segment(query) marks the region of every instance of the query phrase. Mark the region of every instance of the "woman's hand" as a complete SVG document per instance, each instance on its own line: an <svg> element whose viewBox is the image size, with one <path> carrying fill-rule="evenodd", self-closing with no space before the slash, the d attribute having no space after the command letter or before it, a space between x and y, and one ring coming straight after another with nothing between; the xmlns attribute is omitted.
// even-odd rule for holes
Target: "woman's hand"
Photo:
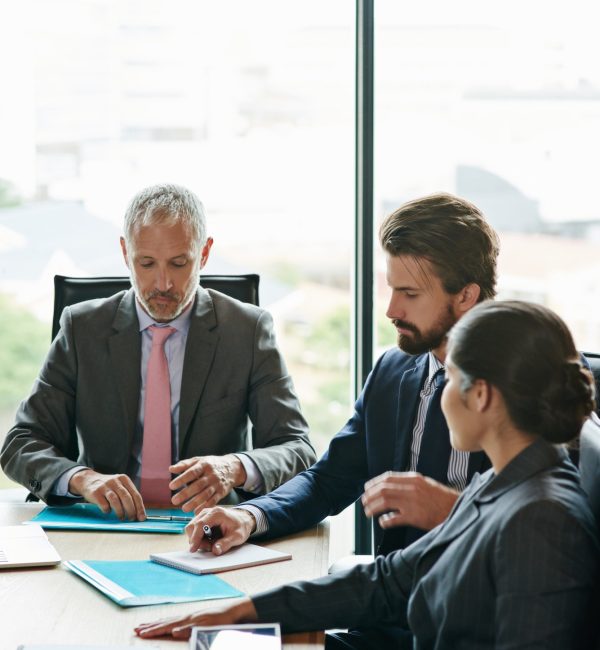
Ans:
<svg viewBox="0 0 600 650"><path fill-rule="evenodd" d="M190 637L192 626L205 626L224 625L241 622L253 622L257 620L257 614L251 598L247 597L234 605L221 609L193 613L185 616L159 620L151 623L143 623L135 628L136 634L142 638L149 638L161 636L171 636L176 639L186 640Z"/></svg>

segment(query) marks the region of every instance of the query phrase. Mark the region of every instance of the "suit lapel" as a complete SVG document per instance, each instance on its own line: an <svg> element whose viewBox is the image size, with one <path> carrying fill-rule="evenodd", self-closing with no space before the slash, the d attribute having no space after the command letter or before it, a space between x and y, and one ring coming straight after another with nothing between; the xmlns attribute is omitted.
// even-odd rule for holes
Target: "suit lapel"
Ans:
<svg viewBox="0 0 600 650"><path fill-rule="evenodd" d="M179 457L182 457L191 424L211 369L219 337L216 331L217 323L213 302L208 292L200 287L198 291L187 337L181 387L179 426Z"/></svg>
<svg viewBox="0 0 600 650"><path fill-rule="evenodd" d="M401 379L398 398L398 406L396 420L396 438L393 465L394 471L404 471L409 467L410 447L414 423L419 402L419 393L423 383L428 366L426 354L417 360L414 367L405 371Z"/></svg>
<svg viewBox="0 0 600 650"><path fill-rule="evenodd" d="M500 497L531 477L567 458L566 452L556 448L542 439L538 439L514 458L499 474L495 475L490 472L475 478L467 489L462 499L457 503L436 537L432 541L421 559L426 557L430 552L449 544L477 521L480 515L480 509L483 504L492 503Z"/></svg>
<svg viewBox="0 0 600 650"><path fill-rule="evenodd" d="M568 459L568 455L564 449L553 445L540 438L527 447L507 464L484 488L477 496L477 500L481 503L493 501L503 494L534 475Z"/></svg>
<svg viewBox="0 0 600 650"><path fill-rule="evenodd" d="M479 476L475 478L473 483L469 486L467 491L455 505L445 521L441 526L438 533L427 547L419 560L419 572L427 571L430 566L436 561L440 554L441 550L447 546L467 529L478 521L480 514L480 509L477 496L490 481L488 476L484 477Z"/></svg>
<svg viewBox="0 0 600 650"><path fill-rule="evenodd" d="M428 368L427 355L423 355L415 361L415 365L404 372L400 381L396 419L394 453L392 469L396 471L405 471L409 468L410 458L410 448L417 409L420 399L419 395ZM383 530L376 526L376 536L378 543L377 553L385 555L394 550L405 547L407 535L413 535L415 539L420 533L411 527L401 527Z"/></svg>
<svg viewBox="0 0 600 650"><path fill-rule="evenodd" d="M135 298L133 290L129 290L123 298L117 310L113 324L115 332L108 340L109 354L120 396L123 410L128 444L129 449L132 445L138 414L140 391L140 385L141 347L139 326L134 303Z"/></svg>
<svg viewBox="0 0 600 650"><path fill-rule="evenodd" d="M456 514L445 522L439 532L433 539L419 559L417 572L421 575L429 569L432 564L436 562L444 548L445 548L456 539L477 522L480 516L480 509L478 503L471 501L468 503L464 503L460 509Z"/></svg>
<svg viewBox="0 0 600 650"><path fill-rule="evenodd" d="M443 387L440 375L436 383L426 416L417 467L417 471L439 482L446 484L448 480L448 464L451 452L450 439L447 424L440 405Z"/></svg>

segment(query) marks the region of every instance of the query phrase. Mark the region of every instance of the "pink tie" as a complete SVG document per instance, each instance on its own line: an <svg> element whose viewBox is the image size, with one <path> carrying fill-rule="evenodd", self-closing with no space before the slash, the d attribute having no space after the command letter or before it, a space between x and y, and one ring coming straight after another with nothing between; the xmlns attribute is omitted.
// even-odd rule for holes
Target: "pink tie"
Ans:
<svg viewBox="0 0 600 650"><path fill-rule="evenodd" d="M171 463L171 449L172 445L171 424L170 381L168 365L164 349L164 345L168 337L177 330L171 327L158 327L153 325L149 327L152 334L152 346L147 368L144 413L144 420L140 491L146 505L171 506L171 491L168 486L171 476L168 468Z"/></svg>

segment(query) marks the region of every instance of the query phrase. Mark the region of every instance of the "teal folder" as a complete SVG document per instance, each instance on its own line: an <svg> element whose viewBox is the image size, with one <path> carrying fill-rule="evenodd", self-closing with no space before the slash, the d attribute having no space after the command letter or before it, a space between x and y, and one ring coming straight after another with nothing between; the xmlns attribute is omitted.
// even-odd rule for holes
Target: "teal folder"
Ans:
<svg viewBox="0 0 600 650"><path fill-rule="evenodd" d="M66 567L89 583L119 605L125 607L237 597L245 595L218 577L213 575L195 575L148 561L90 561L72 560L64 563Z"/></svg>
<svg viewBox="0 0 600 650"><path fill-rule="evenodd" d="M106 530L108 531L135 532L172 533L181 533L192 516L187 517L185 521L122 521L112 512L105 514L94 504L80 503L65 507L47 507L29 521L35 523L46 529ZM168 515L180 517L187 516L179 509L146 509L147 515Z"/></svg>

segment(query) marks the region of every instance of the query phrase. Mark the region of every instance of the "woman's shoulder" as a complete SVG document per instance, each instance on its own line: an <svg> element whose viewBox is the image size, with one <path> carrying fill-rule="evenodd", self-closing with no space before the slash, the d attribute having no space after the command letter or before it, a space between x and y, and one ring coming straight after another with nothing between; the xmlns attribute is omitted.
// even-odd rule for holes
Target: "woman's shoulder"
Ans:
<svg viewBox="0 0 600 650"><path fill-rule="evenodd" d="M498 512L502 514L503 528L515 534L522 527L543 529L548 527L552 530L563 527L570 527L573 534L579 531L582 536L593 538L598 545L598 530L587 498L580 485L578 472L570 462L567 460L530 477L514 487L498 505Z"/></svg>

